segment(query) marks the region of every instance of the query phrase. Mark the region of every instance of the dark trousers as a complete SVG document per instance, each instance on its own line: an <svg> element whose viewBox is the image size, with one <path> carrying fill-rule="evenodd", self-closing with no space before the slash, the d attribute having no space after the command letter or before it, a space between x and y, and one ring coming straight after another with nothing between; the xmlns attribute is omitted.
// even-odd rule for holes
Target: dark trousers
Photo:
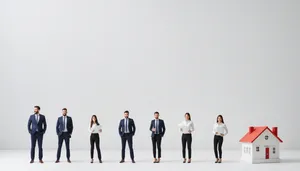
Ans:
<svg viewBox="0 0 300 171"><path fill-rule="evenodd" d="M100 145L100 141L99 134L97 133L93 133L95 134L91 134L90 139L91 148L90 151L91 159L95 158L94 157L94 147L96 143L97 155L98 153L98 159L101 160L101 156Z"/></svg>
<svg viewBox="0 0 300 171"><path fill-rule="evenodd" d="M192 135L190 134L182 134L182 155L185 160L186 156L186 145L187 143L188 152L188 156L190 160L191 158L192 152L191 148L192 140Z"/></svg>
<svg viewBox="0 0 300 171"><path fill-rule="evenodd" d="M158 154L158 158L161 158L161 144L162 136L159 134L154 134L152 138L153 153L153 157L156 158L156 146L157 148Z"/></svg>
<svg viewBox="0 0 300 171"><path fill-rule="evenodd" d="M132 134L125 133L121 138L122 144L122 160L126 159L125 158L125 155L126 141L128 141L128 143L130 151L130 156L132 160L134 160L134 156L133 145L133 138Z"/></svg>
<svg viewBox="0 0 300 171"><path fill-rule="evenodd" d="M43 156L43 150L42 146L43 142L43 134L38 132L33 133L35 134L31 134L31 160L34 160L35 156L35 153L36 141L38 141L39 156L39 160L42 160Z"/></svg>
<svg viewBox="0 0 300 171"><path fill-rule="evenodd" d="M223 137L221 136L215 135L214 138L214 150L215 156L216 158L222 158L222 151ZM219 157L218 156L218 151L219 153Z"/></svg>
<svg viewBox="0 0 300 171"><path fill-rule="evenodd" d="M66 132L64 132L59 136L58 137L58 145L57 156L57 160L59 160L61 155L61 150L63 142L64 141L65 141L66 149L66 156L69 161L70 157L70 134Z"/></svg>

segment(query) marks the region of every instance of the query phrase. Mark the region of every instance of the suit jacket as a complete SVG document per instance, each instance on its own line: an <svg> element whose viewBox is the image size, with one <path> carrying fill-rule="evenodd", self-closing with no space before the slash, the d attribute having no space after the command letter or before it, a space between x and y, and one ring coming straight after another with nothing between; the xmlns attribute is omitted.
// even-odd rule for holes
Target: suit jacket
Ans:
<svg viewBox="0 0 300 171"><path fill-rule="evenodd" d="M128 119L128 130L130 135L131 133L132 137L135 133L136 129L135 124L133 119L129 118ZM119 129L119 135L122 136L124 135L125 131L125 124L124 119L121 119L120 121L118 131Z"/></svg>
<svg viewBox="0 0 300 171"><path fill-rule="evenodd" d="M46 119L44 115L40 114L39 115L39 120L37 123L35 114L31 115L30 116L28 122L28 132L31 134L33 134L38 131L39 132L43 134L46 132L47 126Z"/></svg>
<svg viewBox="0 0 300 171"><path fill-rule="evenodd" d="M158 122L159 120L158 128L155 129L158 129L160 135L163 136L164 136L166 130L165 125L163 120L159 119ZM152 131L152 132L151 136L152 138L155 134L156 133L151 130L153 129L151 128L155 128L155 119L151 121L150 126L150 131Z"/></svg>
<svg viewBox="0 0 300 171"><path fill-rule="evenodd" d="M59 136L63 133L64 129L63 117L59 117L57 121L56 128L56 132L58 136L59 134ZM70 134L70 137L73 131L73 125L72 118L68 116L67 117L67 126L66 126L68 134Z"/></svg>

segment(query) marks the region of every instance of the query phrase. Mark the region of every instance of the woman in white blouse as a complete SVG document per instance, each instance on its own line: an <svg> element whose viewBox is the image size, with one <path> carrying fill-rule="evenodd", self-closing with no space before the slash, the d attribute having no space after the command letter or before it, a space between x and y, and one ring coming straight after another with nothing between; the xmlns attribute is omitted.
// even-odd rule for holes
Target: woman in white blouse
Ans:
<svg viewBox="0 0 300 171"><path fill-rule="evenodd" d="M186 146L187 144L188 152L188 163L191 163L191 158L192 150L191 152L192 137L192 133L194 130L194 125L192 121L191 122L191 117L189 113L186 113L185 116L185 120L178 125L180 128L181 133L182 131L182 149L183 163L186 163Z"/></svg>
<svg viewBox="0 0 300 171"><path fill-rule="evenodd" d="M100 140L99 133L103 132L102 131L102 127L98 122L97 116L95 115L94 114L91 118L91 119L88 131L91 133L90 138L91 150L90 148L91 162L92 163L94 162L93 157L94 159L94 144L96 144L96 147L98 155L99 162L102 163L100 147Z"/></svg>
<svg viewBox="0 0 300 171"><path fill-rule="evenodd" d="M223 137L228 134L228 130L227 127L224 122L223 117L222 115L218 115L217 120L217 122L213 125L214 143L214 151L216 159L215 163L221 163L222 161L222 151ZM219 156L218 154L219 151Z"/></svg>

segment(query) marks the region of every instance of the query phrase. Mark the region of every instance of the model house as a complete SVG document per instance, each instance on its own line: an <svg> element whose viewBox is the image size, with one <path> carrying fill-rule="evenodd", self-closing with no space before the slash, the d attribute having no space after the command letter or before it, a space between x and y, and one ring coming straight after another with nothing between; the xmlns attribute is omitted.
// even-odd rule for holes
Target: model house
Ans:
<svg viewBox="0 0 300 171"><path fill-rule="evenodd" d="M239 141L242 143L242 155L241 160L244 161L255 164L258 163L273 163L280 162L279 153L279 144L284 141L282 141L278 136L278 128L273 126L272 130L267 127L268 126L263 126L261 127L249 127L249 129L245 136Z"/></svg>

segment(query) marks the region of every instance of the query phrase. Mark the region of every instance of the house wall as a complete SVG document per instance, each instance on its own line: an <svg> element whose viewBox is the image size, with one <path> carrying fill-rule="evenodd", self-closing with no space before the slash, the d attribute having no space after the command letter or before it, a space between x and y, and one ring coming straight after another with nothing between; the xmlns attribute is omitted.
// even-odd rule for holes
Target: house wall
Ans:
<svg viewBox="0 0 300 171"><path fill-rule="evenodd" d="M241 159L245 161L250 162L252 161L253 153L253 148L251 143L242 143L242 147L241 151L242 153L242 157Z"/></svg>
<svg viewBox="0 0 300 171"><path fill-rule="evenodd" d="M255 164L255 161L262 161L269 162L267 161L274 162L272 161L276 162L279 158L279 140L275 137L273 135L269 130L265 130L253 143L253 160ZM269 159L265 159L266 157L266 148L269 148ZM273 148L275 148L275 153L273 153ZM256 150L257 147L259 147L259 151ZM264 138L268 135L268 139ZM274 159L276 160L273 160Z"/></svg>

